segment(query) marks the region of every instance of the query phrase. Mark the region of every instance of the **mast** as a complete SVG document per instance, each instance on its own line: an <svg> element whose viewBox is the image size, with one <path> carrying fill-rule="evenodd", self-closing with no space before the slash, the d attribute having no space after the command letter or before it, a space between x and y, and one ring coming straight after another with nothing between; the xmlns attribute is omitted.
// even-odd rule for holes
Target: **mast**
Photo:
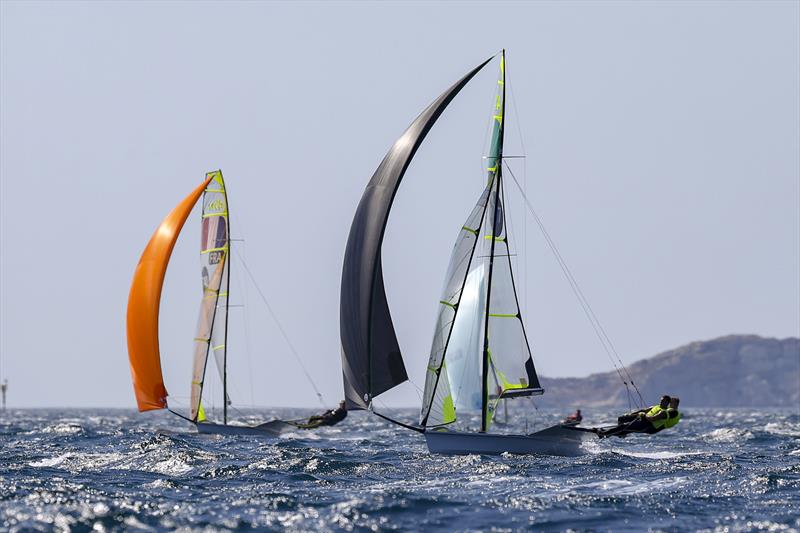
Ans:
<svg viewBox="0 0 800 533"><path fill-rule="evenodd" d="M485 313L483 358L482 369L482 399L481 410L482 414L481 427L481 432L486 432L488 425L487 421L489 393L488 389L489 355L489 349L488 332L489 326L492 279L496 241L495 227L495 223L497 219L499 194L500 174L500 167L498 166L496 177L496 181L494 198L495 204L492 217L492 228L488 275L487 290Z"/></svg>
<svg viewBox="0 0 800 533"><path fill-rule="evenodd" d="M228 328L229 306L231 285L230 285L231 253L231 246L230 208L227 195L227 188L223 185L223 195L225 199L225 208L228 213L226 224L227 251L225 253L226 282L225 311L225 330L223 343L224 347L223 358L223 424L227 425L228 396L227 391L227 358ZM220 170L220 178L224 185L224 179Z"/></svg>
<svg viewBox="0 0 800 533"><path fill-rule="evenodd" d="M489 397L488 385L489 361L489 344L488 335L490 312L492 280L496 242L496 227L500 196L500 190L502 175L502 159L504 134L505 96L505 50L503 49L501 57L502 87L502 100L499 121L498 150L495 159L495 179L494 208L491 221L492 227L485 314L483 360L482 368L481 433L486 432L488 428L488 422L487 418Z"/></svg>

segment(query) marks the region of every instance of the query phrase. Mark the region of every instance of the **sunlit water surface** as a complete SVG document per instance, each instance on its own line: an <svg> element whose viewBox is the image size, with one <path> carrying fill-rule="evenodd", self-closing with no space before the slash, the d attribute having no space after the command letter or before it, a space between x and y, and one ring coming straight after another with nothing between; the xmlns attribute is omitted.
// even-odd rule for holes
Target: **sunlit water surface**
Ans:
<svg viewBox="0 0 800 533"><path fill-rule="evenodd" d="M316 431L298 431L273 440L244 437L200 436L169 413L141 414L120 410L13 410L0 414L0 530L165 530L169 529L356 530L605 530L800 531L800 416L796 410L709 410L691 410L676 428L653 437L634 437L591 442L582 458L565 458L542 456L430 456L421 436L364 413L353 413L341 425ZM261 418L306 416L309 411L284 409L259 412ZM538 429L557 420L560 413L539 411L535 416ZM613 413L590 413L585 422L597 423L611 419ZM413 420L413 410L401 414Z"/></svg>

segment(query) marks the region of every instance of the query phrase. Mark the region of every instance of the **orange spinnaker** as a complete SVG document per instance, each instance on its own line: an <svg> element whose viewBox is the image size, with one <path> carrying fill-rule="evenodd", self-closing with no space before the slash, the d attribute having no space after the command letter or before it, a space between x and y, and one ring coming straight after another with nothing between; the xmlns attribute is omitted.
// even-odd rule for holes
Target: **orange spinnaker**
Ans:
<svg viewBox="0 0 800 533"><path fill-rule="evenodd" d="M184 223L204 190L212 178L208 178L174 208L155 231L143 252L135 272L129 296L127 312L127 332L128 350L133 382L139 411L162 409L167 406L167 393L163 380L160 358L158 329L160 301L163 283L168 263L173 249Z"/></svg>

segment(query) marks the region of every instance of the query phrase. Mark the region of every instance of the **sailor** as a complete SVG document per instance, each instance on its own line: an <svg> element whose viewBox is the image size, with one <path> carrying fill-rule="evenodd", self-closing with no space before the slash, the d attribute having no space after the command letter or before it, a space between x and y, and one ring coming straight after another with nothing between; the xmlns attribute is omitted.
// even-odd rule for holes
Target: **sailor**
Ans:
<svg viewBox="0 0 800 533"><path fill-rule="evenodd" d="M343 399L335 410L328 410L321 415L316 415L309 418L306 426L309 427L328 426L332 426L343 420L347 415L346 403Z"/></svg>
<svg viewBox="0 0 800 533"><path fill-rule="evenodd" d="M582 421L582 417L581 410L577 409L574 413L567 416L562 422L562 424L573 425L578 425Z"/></svg>
<svg viewBox="0 0 800 533"><path fill-rule="evenodd" d="M669 405L666 411L667 416L665 422L663 426L653 432L656 433L664 429L668 429L673 427L678 424L682 416L678 408L680 400L678 397L672 397L669 403Z"/></svg>
<svg viewBox="0 0 800 533"><path fill-rule="evenodd" d="M668 395L663 395L660 400L658 405L648 407L627 413L622 415L618 417L618 424L622 424L631 422L639 418L642 414L646 414L651 411L658 407L666 409L671 401L671 397Z"/></svg>
<svg viewBox="0 0 800 533"><path fill-rule="evenodd" d="M600 438L612 436L618 436L623 437L630 433L647 433L651 434L656 433L665 427L668 417L667 410L672 399L667 395L663 395L659 404L646 409L640 410L620 416L618 419L619 424L614 427L606 429L596 429L595 431Z"/></svg>

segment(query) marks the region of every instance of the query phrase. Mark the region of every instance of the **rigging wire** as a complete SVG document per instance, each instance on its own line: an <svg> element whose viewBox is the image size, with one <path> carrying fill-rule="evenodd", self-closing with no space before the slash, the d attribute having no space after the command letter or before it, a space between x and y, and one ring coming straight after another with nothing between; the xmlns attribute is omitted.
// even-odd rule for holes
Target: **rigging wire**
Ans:
<svg viewBox="0 0 800 533"><path fill-rule="evenodd" d="M243 324L244 334L244 344L247 361L248 379L250 398L250 406L254 406L255 401L253 381L252 343L249 324L250 318L249 309L248 292L245 285L246 281L239 274L238 268L234 270L237 285L242 298L242 311L241 320ZM239 231L240 239L229 238L229 247L237 251L237 255L241 258L246 256L246 235L244 229L244 222L237 216L232 214L228 217L236 222L236 227L242 228ZM241 252L238 251L233 245L234 242L241 243ZM234 258L231 255L231 264Z"/></svg>
<svg viewBox="0 0 800 533"><path fill-rule="evenodd" d="M527 207L538 226L564 274L590 323L595 333L623 383L628 389L628 382L633 386L638 396L640 404L643 408L645 403L638 387L635 383L602 325L594 312L572 273L546 229L543 222L534 209L518 180L509 166L505 164L513 180L520 192ZM621 373L624 369L625 376Z"/></svg>
<svg viewBox="0 0 800 533"><path fill-rule="evenodd" d="M511 249L510 244L513 243L516 249L516 232L514 228L513 218L509 212L509 203L505 193L507 188L501 183L500 189L501 199L501 206L503 206L503 220L506 227L506 242L508 253L508 259L510 272L513 272L512 257L516 257L516 254L511 254ZM521 362L524 366L526 357L526 353L530 355L532 362L536 362L529 344L527 333L523 322L523 335L520 339L520 353ZM517 290L512 277L512 286L514 289L514 295L517 308L519 314L527 319L527 311L524 315L519 303ZM518 258L517 265L521 262ZM524 289L527 291L527 284Z"/></svg>
<svg viewBox="0 0 800 533"><path fill-rule="evenodd" d="M243 280L239 274L238 270L235 270L235 280L242 295L243 306L242 319L245 340L244 345L247 359L248 373L248 380L250 396L250 404L254 405L254 396L253 375L252 358L251 353L252 351L249 321L250 316L248 312L248 308L249 304ZM240 255L237 251L237 256L241 257L245 255L244 246L244 239L241 239L243 251Z"/></svg>
<svg viewBox="0 0 800 533"><path fill-rule="evenodd" d="M410 378L408 378L408 382L412 384L414 388L420 402L421 403L423 402L423 398L421 393L425 392Z"/></svg>
<svg viewBox="0 0 800 533"><path fill-rule="evenodd" d="M644 407L644 401L641 393L632 378L627 368L622 361L615 347L584 295L578 284L546 230L543 223L534 210L527 196L527 153L519 119L516 124L523 156L523 186L521 186L506 161L504 162L529 209L536 221L568 280L592 325L604 349L611 360L612 364L625 385L630 409L632 397L627 381L623 377L602 338L604 338L635 390L639 398L639 406ZM508 64L505 64L506 81L510 94L515 117L519 117L513 85L510 80ZM526 283L525 306L527 310L527 285ZM523 254L527 265L527 253ZM527 237L524 243L527 252ZM527 220L525 220L525 230L527 227Z"/></svg>
<svg viewBox="0 0 800 533"><path fill-rule="evenodd" d="M523 177L523 188L526 195L527 193L527 152L525 145L519 118L520 115L518 111L516 98L514 92L513 82L509 73L508 62L505 63L506 78L506 85L509 89L510 97L514 111L515 123L521 148L523 169L522 173ZM522 268L524 291L523 296L523 302L525 315L527 318L528 306L528 289L529 285L528 274L528 264L527 243L528 239L527 232L527 212L523 212L524 216L523 221L523 249L522 254L524 267ZM504 155L504 161L510 157ZM504 120L508 121L506 116Z"/></svg>
<svg viewBox="0 0 800 533"><path fill-rule="evenodd" d="M326 405L322 394L316 385L294 346L291 342L287 334L281 324L276 314L270 305L252 273L244 260L238 250L234 249L245 271L248 275L269 312L291 352L301 368L306 378L314 390L321 405L325 407Z"/></svg>

